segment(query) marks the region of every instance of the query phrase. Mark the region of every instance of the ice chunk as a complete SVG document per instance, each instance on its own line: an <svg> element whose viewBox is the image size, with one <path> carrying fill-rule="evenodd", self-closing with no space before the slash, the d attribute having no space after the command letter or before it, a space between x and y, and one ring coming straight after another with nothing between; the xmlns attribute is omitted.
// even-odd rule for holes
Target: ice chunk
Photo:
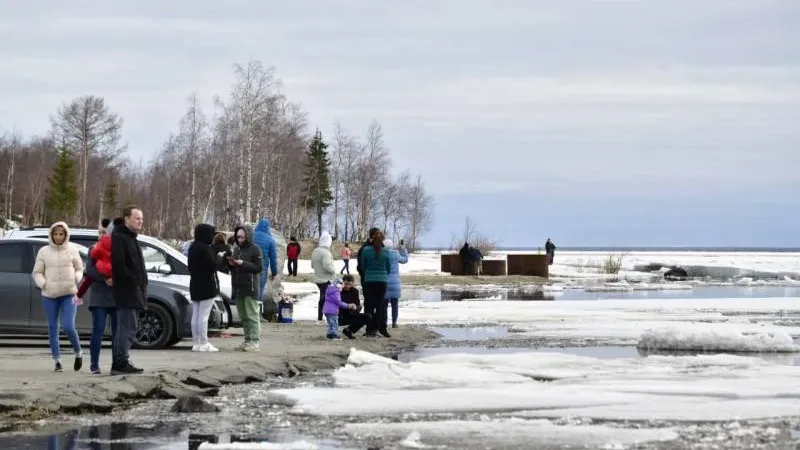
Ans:
<svg viewBox="0 0 800 450"><path fill-rule="evenodd" d="M296 442L280 443L267 442L253 443L244 443L240 442L234 443L223 443L219 444L203 443L199 446L199 450L317 450L320 446L306 441L294 441Z"/></svg>
<svg viewBox="0 0 800 450"><path fill-rule="evenodd" d="M704 351L739 352L800 352L800 346L796 345L790 335L777 331L744 333L734 330L709 327L702 330L692 330L673 328L661 328L646 331L640 338L638 347L644 349L669 350Z"/></svg>

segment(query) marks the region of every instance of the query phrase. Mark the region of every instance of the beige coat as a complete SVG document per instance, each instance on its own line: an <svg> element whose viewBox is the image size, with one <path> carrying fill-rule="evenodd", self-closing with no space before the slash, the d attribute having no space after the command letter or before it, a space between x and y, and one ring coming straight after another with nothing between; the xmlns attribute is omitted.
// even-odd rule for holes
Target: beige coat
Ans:
<svg viewBox="0 0 800 450"><path fill-rule="evenodd" d="M69 229L65 222L55 222L50 228L48 235L50 244L42 248L38 251L32 275L35 285L42 290L43 297L54 298L77 294L77 285L83 277L84 266L78 248L73 244L69 242ZM66 240L62 245L57 245L53 242L52 235L53 229L58 226L63 227L66 232Z"/></svg>

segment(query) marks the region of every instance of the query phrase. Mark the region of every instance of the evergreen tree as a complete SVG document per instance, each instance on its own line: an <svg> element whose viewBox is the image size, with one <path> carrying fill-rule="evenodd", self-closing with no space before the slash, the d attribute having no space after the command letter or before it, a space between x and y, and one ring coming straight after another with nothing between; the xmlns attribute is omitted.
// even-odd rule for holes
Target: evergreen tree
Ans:
<svg viewBox="0 0 800 450"><path fill-rule="evenodd" d="M103 200L102 198L103 207L106 212L106 216L112 217L117 214L118 202L118 182L115 177L107 184L103 194Z"/></svg>
<svg viewBox="0 0 800 450"><path fill-rule="evenodd" d="M63 220L68 221L72 219L75 213L79 198L75 171L76 167L76 163L68 149L64 146L59 152L59 156L50 177L46 203L48 210L47 216L50 221Z"/></svg>
<svg viewBox="0 0 800 450"><path fill-rule="evenodd" d="M323 140L322 133L317 130L306 154L305 171L305 181L307 193L304 203L304 207L309 210L314 209L316 213L318 222L318 231L321 236L323 225L322 218L326 209L331 206L333 196L330 187L329 177L331 164L326 149L328 146Z"/></svg>

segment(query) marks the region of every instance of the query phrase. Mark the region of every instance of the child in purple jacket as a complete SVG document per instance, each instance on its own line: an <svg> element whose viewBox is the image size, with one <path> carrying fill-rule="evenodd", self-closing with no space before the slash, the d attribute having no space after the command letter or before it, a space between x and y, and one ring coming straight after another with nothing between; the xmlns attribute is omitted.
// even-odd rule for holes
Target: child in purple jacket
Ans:
<svg viewBox="0 0 800 450"><path fill-rule="evenodd" d="M333 340L341 340L339 333L339 313L340 309L356 309L356 305L346 303L341 300L341 289L342 283L340 279L335 279L325 291L325 301L323 307L323 313L327 321L327 329L326 338Z"/></svg>

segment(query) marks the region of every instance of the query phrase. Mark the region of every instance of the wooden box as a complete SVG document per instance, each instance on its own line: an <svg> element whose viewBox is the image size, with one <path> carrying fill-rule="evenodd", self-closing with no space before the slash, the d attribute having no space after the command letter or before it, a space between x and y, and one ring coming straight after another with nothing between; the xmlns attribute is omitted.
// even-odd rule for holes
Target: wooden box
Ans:
<svg viewBox="0 0 800 450"><path fill-rule="evenodd" d="M549 267L547 263L547 256L543 254L539 255L535 254L509 254L507 257L507 271L508 275L535 276L545 278L549 278Z"/></svg>

